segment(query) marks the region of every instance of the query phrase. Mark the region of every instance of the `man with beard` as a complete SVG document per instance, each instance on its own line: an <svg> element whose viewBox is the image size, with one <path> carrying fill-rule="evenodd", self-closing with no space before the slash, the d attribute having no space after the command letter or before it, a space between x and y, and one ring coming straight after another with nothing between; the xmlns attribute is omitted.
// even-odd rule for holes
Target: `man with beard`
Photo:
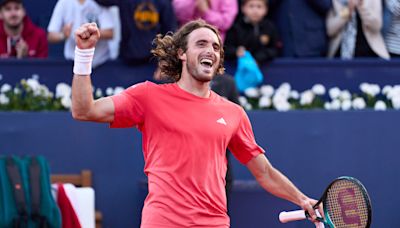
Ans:
<svg viewBox="0 0 400 228"><path fill-rule="evenodd" d="M174 34L158 35L154 41L155 47L152 52L161 63L160 68L162 75L169 75L173 83L159 85L149 82L140 83L132 86L119 94L97 100L93 99L90 75L94 47L100 36L96 24L84 24L75 33L76 43L72 92L72 115L76 120L110 123L110 127L137 127L143 134L143 148L145 163L144 171L148 178L148 192L142 213L141 228L177 227L203 227L226 228L230 226L226 203L225 186L225 177L227 166L225 151L228 147L236 158L249 169L263 188L273 194L296 204L308 211L315 220L316 216L313 206L317 201L308 197L296 188L292 182L270 164L262 149L255 141L250 122L243 108L221 97L210 89L210 82L216 74L223 74L223 51L221 39L216 28L199 19L186 24Z"/></svg>
<svg viewBox="0 0 400 228"><path fill-rule="evenodd" d="M27 15L22 3L22 0L0 0L0 58L24 58L28 57L33 58L46 58L48 55L48 45L45 31L39 27L35 26Z"/></svg>

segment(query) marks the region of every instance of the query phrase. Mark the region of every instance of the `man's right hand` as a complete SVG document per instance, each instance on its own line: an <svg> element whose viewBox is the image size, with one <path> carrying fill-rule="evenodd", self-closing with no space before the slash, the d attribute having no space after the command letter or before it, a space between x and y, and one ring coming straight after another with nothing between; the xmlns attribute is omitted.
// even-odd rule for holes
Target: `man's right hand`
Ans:
<svg viewBox="0 0 400 228"><path fill-rule="evenodd" d="M97 45L96 44L100 38L100 32L96 24L97 23L88 23L81 25L75 32L75 40L76 44L79 49L88 49L93 48Z"/></svg>

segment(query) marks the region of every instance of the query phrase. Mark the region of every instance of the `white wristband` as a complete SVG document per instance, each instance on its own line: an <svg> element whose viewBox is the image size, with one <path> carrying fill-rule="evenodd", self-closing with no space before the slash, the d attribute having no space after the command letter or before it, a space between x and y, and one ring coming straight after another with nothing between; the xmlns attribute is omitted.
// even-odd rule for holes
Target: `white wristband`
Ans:
<svg viewBox="0 0 400 228"><path fill-rule="evenodd" d="M77 47L75 47L75 52L74 63L73 72L75 75L86 76L91 74L92 72L92 62L94 54L95 48L85 49L80 49Z"/></svg>

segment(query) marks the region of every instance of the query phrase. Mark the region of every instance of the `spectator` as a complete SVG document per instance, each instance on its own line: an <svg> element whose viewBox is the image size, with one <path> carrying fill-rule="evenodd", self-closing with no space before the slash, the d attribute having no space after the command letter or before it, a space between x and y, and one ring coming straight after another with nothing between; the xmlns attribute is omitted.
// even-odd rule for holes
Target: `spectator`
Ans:
<svg viewBox="0 0 400 228"><path fill-rule="evenodd" d="M276 57L278 53L277 46L277 32L275 26L266 17L268 10L268 0L244 0L242 2L241 11L244 16L236 21L230 30L228 31L225 43L225 53L226 59L235 59L244 55L245 50L249 51L259 64L261 64L271 60Z"/></svg>
<svg viewBox="0 0 400 228"><path fill-rule="evenodd" d="M150 51L152 47L152 41L157 34L165 34L168 32L177 30L177 21L170 0L95 0L100 4L104 6L109 6L114 5L118 6L120 10L121 28L122 33L120 47L120 58L128 64L133 64L148 63L152 55Z"/></svg>
<svg viewBox="0 0 400 228"><path fill-rule="evenodd" d="M73 60L74 56L75 45L74 35L72 31L75 31L81 24L91 22L96 22L100 28L101 40L97 43L93 61L93 68L97 67L111 58L108 41L113 38L113 26L114 26L110 10L97 4L94 0L58 0L48 26L48 38L49 42L54 43L65 41L64 50L64 55L66 59Z"/></svg>
<svg viewBox="0 0 400 228"><path fill-rule="evenodd" d="M274 23L278 29L279 35L282 40L283 46L282 55L285 57L292 57L296 58L301 57L319 57L326 56L328 39L327 36L325 22L326 16L329 10L332 6L331 0L270 0L270 12L273 19Z"/></svg>
<svg viewBox="0 0 400 228"><path fill-rule="evenodd" d="M385 0L385 4L386 8L389 12L391 14L390 21L387 31L385 35L385 42L391 57L400 57L400 1L398 0Z"/></svg>
<svg viewBox="0 0 400 228"><path fill-rule="evenodd" d="M327 18L327 29L330 41L328 57L339 57L343 59L351 59L355 57L380 57L386 59L390 58L381 33L382 23L382 0L333 0L333 7L330 11Z"/></svg>
<svg viewBox="0 0 400 228"><path fill-rule="evenodd" d="M238 12L238 2L235 0L172 0L172 2L179 24L182 25L189 21L200 18L211 24L215 26L220 30L221 37L224 42L226 33L232 25Z"/></svg>
<svg viewBox="0 0 400 228"><path fill-rule="evenodd" d="M6 58L15 57L20 59L23 58L46 58L48 55L48 45L45 31L33 24L29 17L27 16L22 0L0 0L0 58Z"/></svg>

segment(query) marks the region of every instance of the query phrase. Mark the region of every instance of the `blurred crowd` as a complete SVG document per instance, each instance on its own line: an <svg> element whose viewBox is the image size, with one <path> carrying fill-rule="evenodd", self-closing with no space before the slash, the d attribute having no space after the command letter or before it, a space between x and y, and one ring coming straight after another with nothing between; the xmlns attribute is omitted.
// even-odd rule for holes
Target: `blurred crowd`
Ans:
<svg viewBox="0 0 400 228"><path fill-rule="evenodd" d="M400 0L233 0L57 0L46 30L32 23L22 0L0 0L0 58L43 58L52 57L49 53L49 46L61 42L64 46L63 55L65 59L73 60L75 47L74 32L82 23L96 22L101 31L101 40L96 47L93 66L96 67L109 60L118 58L128 64L133 65L151 62L152 41L157 34L173 32L183 24L191 20L200 18L217 27L221 33L225 49L225 59L234 61L248 52L252 55L258 64L266 64L277 57L292 58L331 58L350 59L362 57L372 57L386 59L400 56Z"/></svg>

